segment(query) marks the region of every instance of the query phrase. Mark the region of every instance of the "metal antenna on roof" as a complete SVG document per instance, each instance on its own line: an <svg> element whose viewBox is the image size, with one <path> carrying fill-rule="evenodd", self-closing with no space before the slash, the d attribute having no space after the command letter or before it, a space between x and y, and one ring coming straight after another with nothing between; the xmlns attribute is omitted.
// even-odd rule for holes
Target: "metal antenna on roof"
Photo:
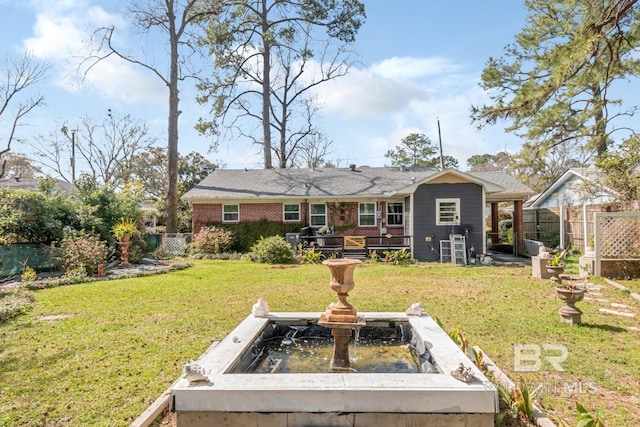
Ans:
<svg viewBox="0 0 640 427"><path fill-rule="evenodd" d="M440 158L440 169L441 171L444 170L444 162L443 153L442 142L440 124L438 116L437 118L438 134L439 138Z"/></svg>

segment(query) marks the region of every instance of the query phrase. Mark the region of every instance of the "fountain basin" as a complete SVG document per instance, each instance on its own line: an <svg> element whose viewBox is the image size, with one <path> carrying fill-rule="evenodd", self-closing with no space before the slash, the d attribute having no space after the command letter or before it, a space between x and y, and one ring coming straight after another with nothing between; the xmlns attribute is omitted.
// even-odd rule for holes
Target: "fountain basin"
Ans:
<svg viewBox="0 0 640 427"><path fill-rule="evenodd" d="M265 317L248 317L218 345L198 360L209 376L209 382L191 383L183 378L172 387L172 408L177 414L177 426L233 425L314 426L324 425L357 426L394 425L415 424L420 425L435 424L441 426L493 426L498 409L498 393L495 387L476 367L429 315L411 316L404 313L389 313L373 312L361 313L370 325L392 322L407 322L428 351L440 373L372 373L340 372L281 374L254 374L232 373L235 366L265 328L271 323L287 325L305 325L319 321L321 313L270 313ZM449 374L459 368L460 363L471 370L477 379L471 383L463 383Z"/></svg>

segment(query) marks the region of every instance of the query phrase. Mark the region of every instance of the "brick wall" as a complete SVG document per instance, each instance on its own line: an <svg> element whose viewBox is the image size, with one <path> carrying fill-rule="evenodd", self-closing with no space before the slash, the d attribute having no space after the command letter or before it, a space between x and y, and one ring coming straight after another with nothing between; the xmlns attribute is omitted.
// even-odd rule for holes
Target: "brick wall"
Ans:
<svg viewBox="0 0 640 427"><path fill-rule="evenodd" d="M241 203L239 207L239 214L240 222L264 220L273 221L283 221L283 208L281 203ZM223 204L210 204L193 204L193 219L194 233L199 231L205 225L212 222L222 222L222 208ZM227 222L231 224L234 222Z"/></svg>
<svg viewBox="0 0 640 427"><path fill-rule="evenodd" d="M239 214L240 222L264 220L283 222L283 203L241 203L239 207ZM329 202L327 206L327 219L329 224L338 227L358 224L358 202L337 203ZM213 222L222 222L222 203L212 204L193 204L193 233L197 232L204 226ZM346 230L343 235L380 236L380 218L378 222L377 227L358 227ZM301 202L301 219L298 223L302 226L308 223L308 206ZM404 235L404 226L387 226L387 234ZM386 218L386 204L382 203L383 218Z"/></svg>

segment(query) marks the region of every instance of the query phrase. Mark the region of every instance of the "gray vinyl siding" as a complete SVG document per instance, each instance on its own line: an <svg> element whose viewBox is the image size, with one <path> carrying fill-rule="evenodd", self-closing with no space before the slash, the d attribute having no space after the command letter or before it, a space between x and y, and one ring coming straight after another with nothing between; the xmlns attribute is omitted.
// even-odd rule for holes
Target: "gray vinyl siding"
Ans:
<svg viewBox="0 0 640 427"><path fill-rule="evenodd" d="M466 243L467 249L473 246L477 252L481 252L483 247L483 210L483 190L481 186L473 183L461 183L457 184L424 184L419 186L414 194L413 211L411 215L413 227L414 258L424 261L439 261L440 240L449 240L449 234L465 234L464 229L468 230ZM460 226L436 226L436 199L460 199ZM425 241L425 236L433 236L431 245Z"/></svg>

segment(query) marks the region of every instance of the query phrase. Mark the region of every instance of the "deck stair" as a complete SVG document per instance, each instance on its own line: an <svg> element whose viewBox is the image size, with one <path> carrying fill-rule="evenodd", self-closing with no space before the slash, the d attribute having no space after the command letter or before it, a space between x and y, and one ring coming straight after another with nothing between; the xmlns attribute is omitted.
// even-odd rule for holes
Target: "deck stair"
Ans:
<svg viewBox="0 0 640 427"><path fill-rule="evenodd" d="M350 258L354 259L365 260L367 256L367 241L366 236L344 236L343 247L343 256L346 258Z"/></svg>

